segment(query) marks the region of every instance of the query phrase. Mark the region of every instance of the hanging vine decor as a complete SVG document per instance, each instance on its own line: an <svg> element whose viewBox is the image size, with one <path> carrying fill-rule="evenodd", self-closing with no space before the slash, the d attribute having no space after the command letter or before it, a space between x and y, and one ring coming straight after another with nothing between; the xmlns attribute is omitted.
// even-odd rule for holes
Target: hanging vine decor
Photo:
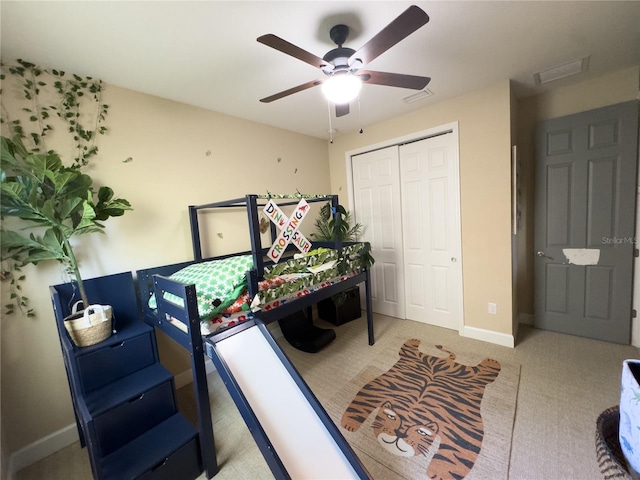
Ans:
<svg viewBox="0 0 640 480"><path fill-rule="evenodd" d="M104 124L109 106L102 102L103 85L101 80L70 74L60 70L43 68L18 58L15 65L0 64L0 78L3 82L11 77L17 79L21 89L22 105L18 111L9 112L3 99L1 121L8 128L10 138L20 138L32 152L43 153L50 151L47 147L47 136L56 129L52 126L57 118L72 137L75 147L74 165L78 167L86 166L90 158L97 154L96 138L98 134L103 134L108 130ZM0 93L4 98L4 93L0 89Z"/></svg>
<svg viewBox="0 0 640 480"><path fill-rule="evenodd" d="M32 153L43 154L58 154L47 143L56 131L56 138L71 135L73 150L73 164L68 166L72 169L81 169L89 164L89 160L99 152L96 143L97 136L107 133L105 122L109 106L102 101L103 81L68 73L60 70L44 68L18 58L15 64L10 65L0 62L0 78L4 87L0 91L1 121L3 134L20 142ZM1 258L0 280L9 282L10 298L3 305L6 315L19 310L30 318L36 313L28 306L29 300L22 292L21 283L26 279L21 270L22 260L17 254ZM4 221L0 233L5 234ZM3 165L1 175L5 174ZM68 139L64 144L69 145Z"/></svg>

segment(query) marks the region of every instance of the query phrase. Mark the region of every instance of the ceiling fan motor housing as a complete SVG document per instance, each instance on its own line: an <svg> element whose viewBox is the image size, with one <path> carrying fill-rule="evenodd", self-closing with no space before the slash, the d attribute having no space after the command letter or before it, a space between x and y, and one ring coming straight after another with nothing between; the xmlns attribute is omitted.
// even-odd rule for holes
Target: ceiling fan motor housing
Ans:
<svg viewBox="0 0 640 480"><path fill-rule="evenodd" d="M322 59L334 66L336 70L345 69L349 69L348 59L356 52L353 49L344 47L338 47L328 52ZM323 69L323 71L328 74L335 69L327 71Z"/></svg>
<svg viewBox="0 0 640 480"><path fill-rule="evenodd" d="M348 37L349 33L349 29L347 25L339 24L331 28L330 33L331 40L339 46L329 52L322 58L327 62L336 68L326 69L323 68L323 72L328 75L339 72L343 72L351 70L348 59L355 53L355 49L347 48L342 46Z"/></svg>

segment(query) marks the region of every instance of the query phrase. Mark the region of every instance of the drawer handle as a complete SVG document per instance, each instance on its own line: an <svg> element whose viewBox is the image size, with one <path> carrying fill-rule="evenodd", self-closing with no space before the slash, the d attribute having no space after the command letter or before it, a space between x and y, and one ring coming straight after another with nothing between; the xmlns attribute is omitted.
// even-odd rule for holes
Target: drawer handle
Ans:
<svg viewBox="0 0 640 480"><path fill-rule="evenodd" d="M125 345L125 341L120 342L122 343L112 345L111 348L119 348Z"/></svg>
<svg viewBox="0 0 640 480"><path fill-rule="evenodd" d="M145 395L144 393L140 395L139 396L134 398L129 401L129 403L133 403L143 399L143 398Z"/></svg>
<svg viewBox="0 0 640 480"><path fill-rule="evenodd" d="M155 471L163 467L168 461L169 460L168 457L163 460L164 461L159 462L156 466L152 467L151 471Z"/></svg>

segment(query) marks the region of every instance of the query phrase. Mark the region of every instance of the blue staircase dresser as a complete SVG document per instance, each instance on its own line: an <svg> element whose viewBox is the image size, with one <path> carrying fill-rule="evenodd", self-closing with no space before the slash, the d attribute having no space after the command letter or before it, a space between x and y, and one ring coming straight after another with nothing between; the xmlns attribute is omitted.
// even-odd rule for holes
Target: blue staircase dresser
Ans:
<svg viewBox="0 0 640 480"><path fill-rule="evenodd" d="M72 303L79 299L73 285L68 283L50 287L52 301L81 444L87 449L94 478L120 480L137 479L152 480L193 480L203 472L203 465L198 430L178 411L173 375L160 365L154 329L142 321L131 271L83 281L90 302L112 306L116 333L100 343L85 347L76 347L65 328L63 319L69 315Z"/></svg>

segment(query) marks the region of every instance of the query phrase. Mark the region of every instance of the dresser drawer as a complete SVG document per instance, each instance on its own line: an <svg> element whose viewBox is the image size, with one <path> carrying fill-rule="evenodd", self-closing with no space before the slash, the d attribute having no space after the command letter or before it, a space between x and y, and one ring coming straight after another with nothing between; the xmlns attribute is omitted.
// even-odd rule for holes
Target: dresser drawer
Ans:
<svg viewBox="0 0 640 480"><path fill-rule="evenodd" d="M173 389L173 381L167 381L150 390L142 392L138 395L95 417L94 424L99 451L101 456L105 456L113 452L175 414L177 410Z"/></svg>
<svg viewBox="0 0 640 480"><path fill-rule="evenodd" d="M166 458L140 477L139 480L193 480L200 476L202 469L199 452L198 438L194 438L170 456Z"/></svg>
<svg viewBox="0 0 640 480"><path fill-rule="evenodd" d="M127 339L113 345L77 357L77 362L82 392L86 394L90 392L152 364L156 361L152 336L152 331Z"/></svg>

